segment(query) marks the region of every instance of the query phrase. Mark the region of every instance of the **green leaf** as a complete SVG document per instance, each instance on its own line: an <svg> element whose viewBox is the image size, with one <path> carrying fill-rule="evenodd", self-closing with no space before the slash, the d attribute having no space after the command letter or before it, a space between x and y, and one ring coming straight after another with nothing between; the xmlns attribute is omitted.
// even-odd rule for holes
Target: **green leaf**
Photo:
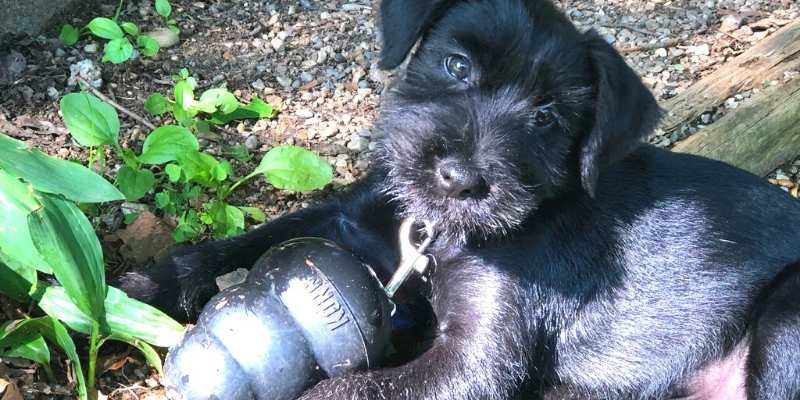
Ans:
<svg viewBox="0 0 800 400"><path fill-rule="evenodd" d="M0 328L0 356L24 358L46 366L50 364L50 352L41 334L34 325L24 323L25 320L16 320L3 324Z"/></svg>
<svg viewBox="0 0 800 400"><path fill-rule="evenodd" d="M165 18L169 17L171 15L172 9L169 1L167 0L155 0L155 9L158 14Z"/></svg>
<svg viewBox="0 0 800 400"><path fill-rule="evenodd" d="M93 203L123 200L124 196L113 185L87 168L79 164L47 156L36 149L29 149L26 143L11 138L0 133L0 167L9 173L28 181L38 191L63 195L72 200L84 203Z"/></svg>
<svg viewBox="0 0 800 400"><path fill-rule="evenodd" d="M226 124L232 121L236 120L273 118L275 114L274 108L269 104L265 102L258 97L254 97L249 104L240 106L229 114L218 112L214 113L207 121L214 124Z"/></svg>
<svg viewBox="0 0 800 400"><path fill-rule="evenodd" d="M141 49L142 54L147 57L152 57L156 55L160 49L159 42L149 36L143 35L137 37L137 44Z"/></svg>
<svg viewBox="0 0 800 400"><path fill-rule="evenodd" d="M153 131L146 139L143 145L143 150L139 158L142 163L149 164L160 164L178 159L178 154L196 152L199 148L199 144L196 138L189 130L184 127L173 125L164 125Z"/></svg>
<svg viewBox="0 0 800 400"><path fill-rule="evenodd" d="M157 208L163 209L172 204L172 202L170 196L168 192L160 192L155 194L154 199L155 197L155 204Z"/></svg>
<svg viewBox="0 0 800 400"><path fill-rule="evenodd" d="M218 239L232 236L244 232L244 215L242 211L236 207L227 204L221 201L215 201L205 206L213 221L212 225L214 237Z"/></svg>
<svg viewBox="0 0 800 400"><path fill-rule="evenodd" d="M236 110L240 105L235 96L226 89L222 88L213 88L205 91L201 96L195 107L201 111L211 114L217 111L217 109L224 114L228 114Z"/></svg>
<svg viewBox="0 0 800 400"><path fill-rule="evenodd" d="M108 18L102 17L96 17L87 26L92 33L97 36L102 38L111 40L124 38L124 33L118 24L114 21Z"/></svg>
<svg viewBox="0 0 800 400"><path fill-rule="evenodd" d="M134 47L127 38L121 38L119 39L114 39L106 43L104 47L104 52L103 61L109 61L115 64L119 64L128 60L133 54Z"/></svg>
<svg viewBox="0 0 800 400"><path fill-rule="evenodd" d="M64 45L68 46L72 46L78 41L79 37L79 30L75 27L70 24L65 24L62 28L60 33L59 38Z"/></svg>
<svg viewBox="0 0 800 400"><path fill-rule="evenodd" d="M251 218L256 221L260 223L266 221L266 215L261 209L254 207L239 207L240 211L241 210Z"/></svg>
<svg viewBox="0 0 800 400"><path fill-rule="evenodd" d="M128 34L135 37L139 34L139 28L136 24L129 22L124 22L120 24L120 27Z"/></svg>
<svg viewBox="0 0 800 400"><path fill-rule="evenodd" d="M178 153L178 162L182 169L187 181L195 182L208 187L212 186L216 183L213 174L214 169L220 164L214 157L205 153L201 153L197 151Z"/></svg>
<svg viewBox="0 0 800 400"><path fill-rule="evenodd" d="M125 195L128 201L136 201L140 199L155 186L155 178L153 172L147 169L134 169L126 165L120 168L117 177L117 184L119 188Z"/></svg>
<svg viewBox="0 0 800 400"><path fill-rule="evenodd" d="M159 347L170 347L178 343L184 331L184 327L162 312L151 306L129 297L122 291L113 287L109 287L105 304L106 320L101 325L101 333L105 335L114 334L125 335L140 339ZM63 287L40 284L44 289L38 292L36 296L39 301L39 305L47 314L59 319L72 329L82 333L90 334L93 321L73 303Z"/></svg>
<svg viewBox="0 0 800 400"><path fill-rule="evenodd" d="M179 165L170 163L171 164L166 165L165 170L168 176L169 181L174 183L179 181L181 176L182 169Z"/></svg>
<svg viewBox="0 0 800 400"><path fill-rule="evenodd" d="M64 326L55 319L50 317L41 317L37 318L14 321L13 327L6 326L4 330L13 329L14 331L21 330L28 332L36 332L52 343L58 345L64 352L73 364L75 369L75 375L78 382L78 398L82 400L87 400L87 390L81 363L76 350L75 344Z"/></svg>
<svg viewBox="0 0 800 400"><path fill-rule="evenodd" d="M192 85L190 84L188 80L180 80L175 86L174 91L175 105L173 108L173 113L177 121L184 126L188 126L192 124L194 118L199 111L193 107L195 102Z"/></svg>
<svg viewBox="0 0 800 400"><path fill-rule="evenodd" d="M173 237L177 243L181 243L197 239L202 232L202 226L199 220L198 213L193 210L189 210L187 213L181 216L174 232L173 233Z"/></svg>
<svg viewBox="0 0 800 400"><path fill-rule="evenodd" d="M144 107L147 112L154 115L161 115L171 109L171 106L168 99L159 93L153 93L145 100Z"/></svg>
<svg viewBox="0 0 800 400"><path fill-rule="evenodd" d="M125 334L118 333L114 333L102 339L98 344L98 349L108 340L118 341L126 343L138 349L143 355L148 364L158 372L158 373L163 375L163 366L160 357L154 348L145 342Z"/></svg>
<svg viewBox="0 0 800 400"><path fill-rule="evenodd" d="M295 146L279 146L270 150L263 158L261 162L254 172L248 176L252 176L259 173L263 173L268 181L277 188L293 191L303 192L321 188L328 184L332 179L332 169L330 165L312 152L303 148Z"/></svg>
<svg viewBox="0 0 800 400"><path fill-rule="evenodd" d="M60 106L66 126L77 142L83 146L94 146L117 143L119 130L119 119L116 111L112 106L93 96L86 93L72 93L64 96L60 101Z"/></svg>
<svg viewBox="0 0 800 400"><path fill-rule="evenodd" d="M28 215L42 206L34 196L30 186L22 182L17 178L0 169L0 222L0 261L4 262L6 268L10 269L18 279L22 278L27 282L25 295L35 281L36 274L34 268L46 273L52 273L51 269L41 257L32 242L27 220ZM13 285L19 288L19 284ZM1 282L0 286L4 286Z"/></svg>
<svg viewBox="0 0 800 400"><path fill-rule="evenodd" d="M223 156L232 157L239 161L249 161L252 157L247 147L243 144L230 145L223 142L221 148Z"/></svg>
<svg viewBox="0 0 800 400"><path fill-rule="evenodd" d="M18 301L23 302L27 300L29 295L36 280L36 269L24 267L18 271L13 269L1 261L0 262L0 293ZM2 253L0 253L0 260L3 258Z"/></svg>
<svg viewBox="0 0 800 400"><path fill-rule="evenodd" d="M43 258L52 268L55 276L77 306L96 321L101 321L104 314L104 301L106 294L105 270L99 241L90 222L74 203L43 193L39 198L42 207L28 216L33 243Z"/></svg>

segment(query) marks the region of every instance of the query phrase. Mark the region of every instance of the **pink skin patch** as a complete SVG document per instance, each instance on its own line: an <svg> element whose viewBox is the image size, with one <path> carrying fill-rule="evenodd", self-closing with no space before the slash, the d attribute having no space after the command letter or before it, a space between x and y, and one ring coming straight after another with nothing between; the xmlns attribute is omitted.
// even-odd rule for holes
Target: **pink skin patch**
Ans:
<svg viewBox="0 0 800 400"><path fill-rule="evenodd" d="M708 364L694 374L689 381L687 388L689 395L675 400L746 400L745 386L746 362L749 349L749 341L744 341L739 343L732 352L723 358Z"/></svg>

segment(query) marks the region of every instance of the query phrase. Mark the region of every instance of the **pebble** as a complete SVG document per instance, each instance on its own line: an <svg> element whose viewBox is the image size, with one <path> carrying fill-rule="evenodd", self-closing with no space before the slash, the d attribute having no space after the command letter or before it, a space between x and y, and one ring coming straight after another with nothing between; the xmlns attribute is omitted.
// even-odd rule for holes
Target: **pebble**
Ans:
<svg viewBox="0 0 800 400"><path fill-rule="evenodd" d="M339 132L339 130L338 126L334 125L330 125L321 130L319 133L320 138L327 138L331 137L335 135Z"/></svg>
<svg viewBox="0 0 800 400"><path fill-rule="evenodd" d="M307 108L301 108L297 110L296 109L295 115L301 118L306 119L312 118L314 115L313 111Z"/></svg>
<svg viewBox="0 0 800 400"><path fill-rule="evenodd" d="M702 56L706 56L710 54L710 48L709 44L705 43L702 44L688 47L687 51L692 54Z"/></svg>
<svg viewBox="0 0 800 400"><path fill-rule="evenodd" d="M288 87L291 86L292 82L292 79L287 77L279 76L278 77L277 75L276 80L280 85L284 87Z"/></svg>
<svg viewBox="0 0 800 400"><path fill-rule="evenodd" d="M262 79L258 79L250 84L255 89L260 91L265 89L266 87Z"/></svg>
<svg viewBox="0 0 800 400"><path fill-rule="evenodd" d="M301 73L300 78L304 83L306 83L311 81L315 78L311 74L305 71Z"/></svg>
<svg viewBox="0 0 800 400"><path fill-rule="evenodd" d="M245 143L246 148L250 150L255 150L259 148L259 143L258 139L255 135L251 135L246 138Z"/></svg>
<svg viewBox="0 0 800 400"><path fill-rule="evenodd" d="M742 19L741 16L734 14L729 14L722 18L721 22L720 31L728 33L738 30L742 23Z"/></svg>
<svg viewBox="0 0 800 400"><path fill-rule="evenodd" d="M284 40L277 37L274 37L270 42L270 43L274 50L276 50L276 51L282 48L284 43Z"/></svg>
<svg viewBox="0 0 800 400"><path fill-rule="evenodd" d="M68 80L68 86L74 86L78 83L76 77L81 77L90 82L91 86L95 88L101 88L103 83L101 70L90 60L86 59L70 65L70 76Z"/></svg>
<svg viewBox="0 0 800 400"><path fill-rule="evenodd" d="M97 43L89 43L83 47L83 50L84 52L92 54L97 52L98 51L98 47Z"/></svg>
<svg viewBox="0 0 800 400"><path fill-rule="evenodd" d="M59 91L54 87L53 88L52 86L47 88L47 93L48 97L52 100L58 100L58 99L60 95Z"/></svg>
<svg viewBox="0 0 800 400"><path fill-rule="evenodd" d="M655 56L663 58L663 57L667 57L667 50L664 48L659 48L654 51Z"/></svg>
<svg viewBox="0 0 800 400"><path fill-rule="evenodd" d="M371 142L366 138L362 137L358 134L354 134L351 138L347 145L347 148L355 151L360 152L367 150Z"/></svg>

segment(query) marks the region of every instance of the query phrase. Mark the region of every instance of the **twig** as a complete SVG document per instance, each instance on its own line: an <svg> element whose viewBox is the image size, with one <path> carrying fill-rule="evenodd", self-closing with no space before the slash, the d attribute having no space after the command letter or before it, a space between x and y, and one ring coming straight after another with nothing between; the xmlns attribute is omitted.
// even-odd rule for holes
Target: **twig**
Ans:
<svg viewBox="0 0 800 400"><path fill-rule="evenodd" d="M628 53L641 51L652 50L660 48L666 48L673 47L680 43L680 39L669 39L663 41L644 45L625 48L618 50L623 53Z"/></svg>
<svg viewBox="0 0 800 400"><path fill-rule="evenodd" d="M88 90L98 97L104 101L108 103L118 110L134 119L151 130L151 131L156 129L156 126L151 123L144 118L122 106L115 102L98 90L91 86L91 84L82 77L78 76L76 79L82 83Z"/></svg>

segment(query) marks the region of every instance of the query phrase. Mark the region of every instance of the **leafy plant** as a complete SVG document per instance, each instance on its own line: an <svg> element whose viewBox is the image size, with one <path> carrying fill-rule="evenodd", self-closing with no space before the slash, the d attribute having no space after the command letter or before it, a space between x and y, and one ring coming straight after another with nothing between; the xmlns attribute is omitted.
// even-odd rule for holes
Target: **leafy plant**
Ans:
<svg viewBox="0 0 800 400"><path fill-rule="evenodd" d="M3 208L0 221L0 279L0 293L21 301L35 301L44 312L44 316L7 322L0 326L0 355L27 358L42 365L47 374L51 376L48 343L62 349L76 370L78 396L82 399L95 398L97 394L95 387L97 351L108 339L127 342L141 351L152 366L160 372L161 362L151 345L168 346L176 343L182 334L183 327L156 309L132 299L105 283L105 269L100 244L89 221L74 201L103 202L121 200L124 196L104 179L83 166L50 157L28 148L26 144L0 134L0 204ZM66 327L88 335L90 340L87 371L84 375L83 365ZM53 275L59 287L39 279L40 274ZM103 136L94 135L90 140L103 142Z"/></svg>
<svg viewBox="0 0 800 400"><path fill-rule="evenodd" d="M59 37L63 44L70 46L76 44L82 33L90 33L99 38L108 40L104 46L104 54L102 60L117 64L125 62L133 56L135 46L145 57L154 57L160 49L159 43L152 37L141 34L138 26L131 22L119 22L118 20L124 1L120 0L116 13L113 18L97 17L91 20L84 29L80 30L69 24L63 26ZM168 0L156 0L155 7L157 12L163 16L162 11L168 11L167 16L171 15L171 7ZM173 19L167 19L167 26L177 34L177 22Z"/></svg>
<svg viewBox="0 0 800 400"><path fill-rule="evenodd" d="M115 184L129 201L137 201L154 191L155 208L175 218L177 223L173 236L179 242L194 240L207 231L217 238L232 236L244 231L246 215L259 223L267 219L263 212L254 207L236 207L227 202L228 196L244 182L259 175L264 175L268 182L281 189L304 192L324 187L332 178L332 167L311 152L295 146L281 146L271 149L264 157L256 170L241 178L235 177L230 162L202 151L193 132L203 132L209 126L239 119L273 117L276 111L268 104L257 97L247 104L242 104L225 88L208 89L195 99L196 82L184 68L173 78L176 82L172 99L156 93L145 101L146 111L156 114L172 113L178 124L159 126L146 137L140 155L129 149L122 149L118 143L119 121L115 110L89 94L75 93L64 96L61 101L61 107L67 127L78 143L85 146L110 146L124 163L117 174ZM236 151L239 158L249 158L250 154L238 147Z"/></svg>

